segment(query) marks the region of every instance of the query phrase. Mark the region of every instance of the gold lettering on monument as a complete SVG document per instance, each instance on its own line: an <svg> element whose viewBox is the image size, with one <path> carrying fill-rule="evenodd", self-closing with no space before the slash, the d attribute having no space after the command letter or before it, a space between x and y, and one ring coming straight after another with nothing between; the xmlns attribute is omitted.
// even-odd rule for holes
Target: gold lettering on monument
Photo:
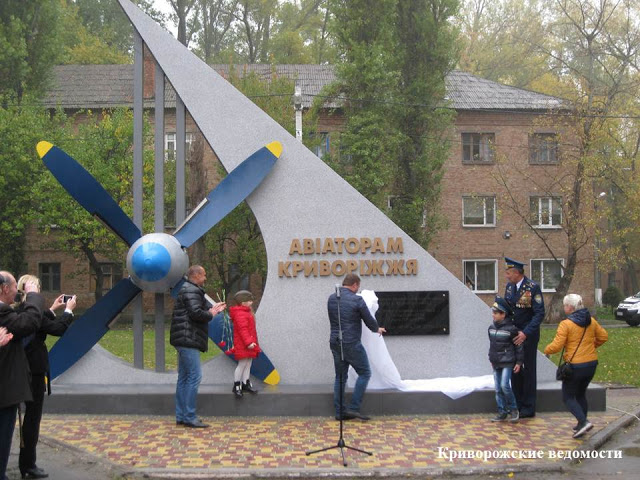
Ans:
<svg viewBox="0 0 640 480"><path fill-rule="evenodd" d="M328 237L326 238L310 238L292 239L289 250L289 256L294 258L278 262L278 276L282 278L337 276L341 277L350 273L354 273L360 276L405 276L418 274L418 264L417 259L406 259L397 257L405 254L402 237L389 237L385 239L378 237ZM327 256L346 255L346 258L324 259L306 259L310 256ZM362 258L363 255L371 258Z"/></svg>

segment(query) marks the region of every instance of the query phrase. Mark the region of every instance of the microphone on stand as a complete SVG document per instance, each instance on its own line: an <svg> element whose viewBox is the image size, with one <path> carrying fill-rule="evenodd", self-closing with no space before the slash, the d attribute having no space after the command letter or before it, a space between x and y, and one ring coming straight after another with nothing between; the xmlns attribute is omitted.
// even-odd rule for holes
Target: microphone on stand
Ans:
<svg viewBox="0 0 640 480"><path fill-rule="evenodd" d="M341 285L339 284L335 284L335 289L336 297L339 298L341 297L341 293L340 289Z"/></svg>

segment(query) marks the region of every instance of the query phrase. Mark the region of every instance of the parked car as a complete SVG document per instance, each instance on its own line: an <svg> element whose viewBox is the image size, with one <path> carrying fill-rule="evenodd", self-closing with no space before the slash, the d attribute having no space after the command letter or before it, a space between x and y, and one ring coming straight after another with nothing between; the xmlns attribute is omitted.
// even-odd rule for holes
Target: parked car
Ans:
<svg viewBox="0 0 640 480"><path fill-rule="evenodd" d="M623 300L618 306L616 310L616 318L623 320L630 326L635 327L640 325L640 291L638 293Z"/></svg>

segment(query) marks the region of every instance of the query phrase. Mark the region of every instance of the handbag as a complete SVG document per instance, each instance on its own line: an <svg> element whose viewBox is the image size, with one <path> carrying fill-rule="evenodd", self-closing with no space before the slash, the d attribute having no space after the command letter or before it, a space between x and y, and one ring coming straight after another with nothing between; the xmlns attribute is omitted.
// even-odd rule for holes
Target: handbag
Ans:
<svg viewBox="0 0 640 480"><path fill-rule="evenodd" d="M571 362L577 352L586 332L586 327L584 327L582 336L579 343L570 360L567 362L562 361L564 350L564 346L563 348L560 357L556 373L556 380L561 381L568 380L572 377L573 373L573 368Z"/></svg>
<svg viewBox="0 0 640 480"><path fill-rule="evenodd" d="M573 373L573 369L570 363L566 362L561 362L558 366L556 373L556 380L561 381L570 379Z"/></svg>

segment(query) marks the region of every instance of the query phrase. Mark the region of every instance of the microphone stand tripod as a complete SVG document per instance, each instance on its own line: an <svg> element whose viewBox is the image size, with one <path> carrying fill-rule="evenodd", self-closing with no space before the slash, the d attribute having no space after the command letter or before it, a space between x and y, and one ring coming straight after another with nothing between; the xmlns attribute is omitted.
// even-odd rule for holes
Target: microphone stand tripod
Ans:
<svg viewBox="0 0 640 480"><path fill-rule="evenodd" d="M340 369L340 385L339 392L340 396L339 401L339 438L337 444L327 447L311 451L304 452L307 456L337 448L339 448L341 453L343 466L347 467L344 449L346 448L352 450L372 456L373 453L350 446L345 443L343 435L344 427L344 414L345 412L343 404L344 400L344 369ZM340 356L342 362L344 362L343 335L342 334L341 320L340 303L341 302L340 287L336 285L336 294L338 305L338 339L340 347Z"/></svg>

